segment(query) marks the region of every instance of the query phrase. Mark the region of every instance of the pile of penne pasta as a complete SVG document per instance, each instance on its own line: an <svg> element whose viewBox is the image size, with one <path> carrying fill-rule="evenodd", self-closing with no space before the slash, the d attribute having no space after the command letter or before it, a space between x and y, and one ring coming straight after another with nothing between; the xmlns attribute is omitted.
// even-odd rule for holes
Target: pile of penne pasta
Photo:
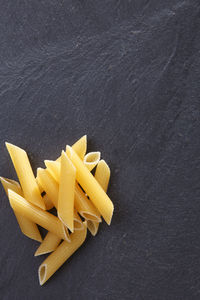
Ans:
<svg viewBox="0 0 200 300"><path fill-rule="evenodd" d="M86 154L87 144L87 137L83 136L72 146L66 146L66 151L62 151L60 156L56 161L46 160L45 163L46 168L38 168L36 178L34 175L26 152L22 149L9 143L5 143L18 177L19 182L2 177L0 178L18 222L20 228L23 234L41 243L36 251L34 256L51 253L40 266L38 272L40 285L44 284L57 270L82 244L86 238L87 228L94 237L97 232L102 216L108 225L110 225L114 208L112 202L106 193L110 177L110 169L104 160L100 160L100 152L90 152ZM48 231L43 241L37 224ZM48 211L54 207L57 209L57 216ZM96 167L95 173L90 172Z"/></svg>

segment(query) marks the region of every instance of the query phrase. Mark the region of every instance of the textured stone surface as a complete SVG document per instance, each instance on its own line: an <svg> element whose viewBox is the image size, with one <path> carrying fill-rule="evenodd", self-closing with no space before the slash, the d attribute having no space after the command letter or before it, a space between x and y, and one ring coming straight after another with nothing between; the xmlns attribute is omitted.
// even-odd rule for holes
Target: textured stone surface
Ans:
<svg viewBox="0 0 200 300"><path fill-rule="evenodd" d="M0 20L0 174L14 179L15 173L4 145L6 140L27 150L34 169L43 165L43 159L55 159L67 143L71 144L83 134L88 133L90 150L100 150L104 159L109 163L112 172L111 183L108 192L115 205L113 221L110 227L103 223L95 239L88 235L87 243L41 288L38 282L37 270L44 257L33 258L38 243L27 239L21 234L2 188L0 186L0 298L4 300L39 299L100 299L191 300L200 299L200 145L199 139L200 96L200 26L199 1L169 1L1 1Z"/></svg>

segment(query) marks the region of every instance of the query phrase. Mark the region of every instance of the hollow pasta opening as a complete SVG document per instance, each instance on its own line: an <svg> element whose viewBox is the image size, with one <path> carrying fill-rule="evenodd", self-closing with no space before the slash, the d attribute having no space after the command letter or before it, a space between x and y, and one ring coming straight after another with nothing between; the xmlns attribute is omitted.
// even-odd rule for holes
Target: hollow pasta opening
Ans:
<svg viewBox="0 0 200 300"><path fill-rule="evenodd" d="M39 280L41 286L44 282L46 277L47 267L46 265L42 265L41 267L40 265L39 272Z"/></svg>
<svg viewBox="0 0 200 300"><path fill-rule="evenodd" d="M86 163L93 163L91 164L98 162L100 158L100 152L91 152L89 153L85 156L84 161Z"/></svg>
<svg viewBox="0 0 200 300"><path fill-rule="evenodd" d="M82 230L83 228L83 223L81 221L74 219L74 230Z"/></svg>
<svg viewBox="0 0 200 300"><path fill-rule="evenodd" d="M89 220L88 222L87 220L87 224L88 228L93 236L94 234L95 236L96 230L95 226L93 222Z"/></svg>
<svg viewBox="0 0 200 300"><path fill-rule="evenodd" d="M64 235L67 241L70 242L70 239L69 232L66 226L64 225L63 224Z"/></svg>
<svg viewBox="0 0 200 300"><path fill-rule="evenodd" d="M90 219L90 221L101 222L101 218L97 216L87 212L81 212L82 217L87 220L89 221Z"/></svg>

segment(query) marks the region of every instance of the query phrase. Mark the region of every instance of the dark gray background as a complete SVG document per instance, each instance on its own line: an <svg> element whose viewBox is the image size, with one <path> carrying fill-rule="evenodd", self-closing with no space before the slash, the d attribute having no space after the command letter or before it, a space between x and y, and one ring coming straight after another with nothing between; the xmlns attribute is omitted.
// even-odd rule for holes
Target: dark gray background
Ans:
<svg viewBox="0 0 200 300"><path fill-rule="evenodd" d="M21 234L2 188L0 190L0 299L6 300L41 299L124 299L181 300L200 299L200 128L199 124L200 110L200 6L199 1L63 1L0 1L0 175L15 179L15 173L4 145L6 140L25 149L28 153L34 170L43 164L43 159L55 159L67 143L71 144L84 134L88 134L89 150L100 150L104 159L109 163L112 172L111 183L108 192L115 205L113 220L110 227L103 223L97 236L93 239L89 233L86 243L43 287L39 286L37 270L44 257L33 258L38 243L28 239Z"/></svg>

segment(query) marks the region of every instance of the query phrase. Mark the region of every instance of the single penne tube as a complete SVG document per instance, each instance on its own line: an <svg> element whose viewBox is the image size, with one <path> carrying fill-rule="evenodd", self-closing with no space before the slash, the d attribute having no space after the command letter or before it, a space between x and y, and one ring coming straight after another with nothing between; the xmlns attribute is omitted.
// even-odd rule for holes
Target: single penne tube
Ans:
<svg viewBox="0 0 200 300"><path fill-rule="evenodd" d="M70 235L71 239L71 243L64 241L57 247L55 251L48 256L40 266L38 272L40 285L42 285L57 271L72 254L82 245L85 240L87 232L86 226L84 224L84 229L80 231L75 231Z"/></svg>
<svg viewBox="0 0 200 300"><path fill-rule="evenodd" d="M60 165L61 163L60 176L59 192L58 201L58 216L60 219L70 230L72 233L74 230L74 192L75 186L76 170L71 161L68 157L64 151L62 151Z"/></svg>
<svg viewBox="0 0 200 300"><path fill-rule="evenodd" d="M109 181L110 177L110 169L106 162L104 160L100 160L98 164L95 173L95 178L99 183L105 192L107 191ZM91 220L88 220L87 223L87 227L93 236L94 236L97 234L99 226L99 223Z"/></svg>
<svg viewBox="0 0 200 300"><path fill-rule="evenodd" d="M100 159L101 154L99 153L101 152L91 152L87 153L84 157L83 161L85 165L88 169L90 171L97 165Z"/></svg>
<svg viewBox="0 0 200 300"><path fill-rule="evenodd" d="M27 154L24 150L16 146L6 142L6 146L10 155L22 188L25 198L31 203L43 209L45 209L45 205L43 200L41 194L31 167Z"/></svg>
<svg viewBox="0 0 200 300"><path fill-rule="evenodd" d="M95 221L88 220L87 223L87 227L92 235L95 236L97 234L99 226L99 222L95 222Z"/></svg>
<svg viewBox="0 0 200 300"><path fill-rule="evenodd" d="M54 251L60 243L61 241L60 237L59 237L53 233L49 231L46 235L44 239L36 251L34 255L35 256L37 256L49 253Z"/></svg>
<svg viewBox="0 0 200 300"><path fill-rule="evenodd" d="M20 228L23 234L30 238L35 240L41 242L42 240L39 230L36 224L30 220L16 212L14 212ZM11 180L7 178L0 177L1 182L8 197L8 189L10 189L19 194L19 195L23 195L22 189L21 188L18 182Z"/></svg>
<svg viewBox="0 0 200 300"><path fill-rule="evenodd" d="M71 160L76 169L76 178L77 180L83 188L86 193L90 198L93 203L103 217L109 226L110 225L113 213L114 207L112 202L100 185L91 173L87 168L73 149L69 146L67 146L67 154Z"/></svg>
<svg viewBox="0 0 200 300"><path fill-rule="evenodd" d="M51 174L44 169L40 168L38 168L37 171L37 180L44 190L49 198L56 208L57 208L58 204L58 193L59 187L57 182L52 178Z"/></svg>
<svg viewBox="0 0 200 300"><path fill-rule="evenodd" d="M70 241L70 239L69 234L67 229L57 217L53 215L48 212L43 210L29 202L24 198L15 192L9 189L8 191L8 195L10 202L11 206L15 212L16 212L39 225L49 231L60 237L60 238L65 240Z"/></svg>
<svg viewBox="0 0 200 300"><path fill-rule="evenodd" d="M80 158L80 159L84 160L83 159L86 153L87 149L87 135L85 135L81 138L78 141L72 145L73 150L75 151Z"/></svg>
<svg viewBox="0 0 200 300"><path fill-rule="evenodd" d="M110 178L110 169L108 165L104 160L100 160L96 168L95 174L95 178L101 186L106 193L107 191L107 190Z"/></svg>

